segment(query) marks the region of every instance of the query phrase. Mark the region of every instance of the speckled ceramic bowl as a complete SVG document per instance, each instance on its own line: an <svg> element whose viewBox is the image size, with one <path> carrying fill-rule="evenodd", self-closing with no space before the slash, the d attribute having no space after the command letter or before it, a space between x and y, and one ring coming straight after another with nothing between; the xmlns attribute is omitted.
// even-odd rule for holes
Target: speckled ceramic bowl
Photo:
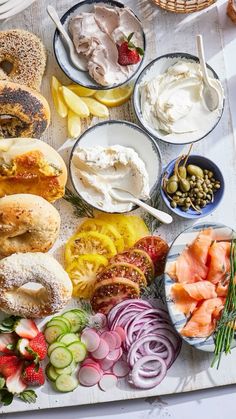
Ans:
<svg viewBox="0 0 236 419"><path fill-rule="evenodd" d="M159 75L163 74L169 67L175 64L180 60L184 60L192 62L199 62L199 58L193 55L181 52L177 52L175 53L171 53L158 57L149 63L142 71L139 75L136 81L133 94L133 103L135 112L138 119L143 128L155 139L168 143L177 145L193 143L198 141L210 134L220 121L224 107L224 99L222 108L218 117L216 117L213 124L211 124L207 130L199 130L195 135L191 136L187 133L183 134L177 137L171 134L167 134L160 130L153 128L143 117L141 106L140 85L144 82L148 81ZM219 79L219 78L215 71L207 63L208 72L211 78ZM198 124L202 124L200 120Z"/></svg>
<svg viewBox="0 0 236 419"><path fill-rule="evenodd" d="M140 61L139 65L137 65L134 71L130 77L123 82L118 84L113 84L109 86L102 86L97 83L92 79L87 71L81 71L74 67L70 60L67 48L64 44L61 36L56 29L53 42L54 52L57 61L60 67L65 74L74 82L80 85L91 89L100 90L106 90L114 88L124 84L128 82L133 78L140 68L143 62L143 57ZM123 8L126 6L118 1L110 0L86 0L76 4L72 7L62 16L61 21L62 24L68 33L68 25L71 18L82 12L92 12L94 4L102 3L108 6L115 7ZM146 42L144 33L141 26L143 43L142 47L145 53ZM138 18L133 11L134 15Z"/></svg>

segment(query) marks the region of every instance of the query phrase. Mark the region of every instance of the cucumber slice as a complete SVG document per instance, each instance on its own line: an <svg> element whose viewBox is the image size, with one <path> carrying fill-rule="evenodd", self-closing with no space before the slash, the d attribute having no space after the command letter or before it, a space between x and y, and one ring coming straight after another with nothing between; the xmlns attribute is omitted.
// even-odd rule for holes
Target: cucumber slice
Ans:
<svg viewBox="0 0 236 419"><path fill-rule="evenodd" d="M57 347L51 352L50 359L51 364L56 368L64 368L71 364L71 363L73 360L73 356L71 351L66 348L62 347Z"/></svg>
<svg viewBox="0 0 236 419"><path fill-rule="evenodd" d="M54 320L57 320L62 322L65 323L68 329L68 331L70 331L71 325L69 320L62 316L54 316L49 322L49 323L53 321L54 323Z"/></svg>
<svg viewBox="0 0 236 419"><path fill-rule="evenodd" d="M73 342L78 341L79 338L78 335L77 335L73 333L68 333L64 334L58 338L58 341L63 343L67 346Z"/></svg>
<svg viewBox="0 0 236 419"><path fill-rule="evenodd" d="M50 321L46 324L46 327L57 326L61 327L62 333L68 333L69 331L68 327L67 326L63 321L56 319L54 321L54 319Z"/></svg>
<svg viewBox="0 0 236 419"><path fill-rule="evenodd" d="M80 362L84 360L87 354L86 346L80 341L79 341L71 343L67 348L71 351L71 352L75 361L76 362Z"/></svg>
<svg viewBox="0 0 236 419"><path fill-rule="evenodd" d="M46 338L47 343L51 344L52 343L62 334L63 334L63 331L61 327L57 325L51 325L46 328L44 332L45 340Z"/></svg>
<svg viewBox="0 0 236 419"><path fill-rule="evenodd" d="M67 374L69 375L73 373L76 367L76 365L75 361L71 361L73 362L67 367L63 368L58 369L60 368L55 368L55 370L58 375Z"/></svg>
<svg viewBox="0 0 236 419"><path fill-rule="evenodd" d="M52 351L56 348L59 347L65 347L66 345L64 343L56 341L57 342L55 342L50 345L49 345L47 353L48 353L48 356L50 356Z"/></svg>
<svg viewBox="0 0 236 419"><path fill-rule="evenodd" d="M71 332L75 332L80 331L84 328L86 323L86 319L84 315L80 315L80 314L71 310L64 313L63 316L64 317L70 321L71 325Z"/></svg>
<svg viewBox="0 0 236 419"><path fill-rule="evenodd" d="M56 389L61 392L69 392L74 390L78 385L79 384L77 379L74 377L70 375L66 374L61 374L63 375L59 375L55 383Z"/></svg>
<svg viewBox="0 0 236 419"><path fill-rule="evenodd" d="M56 380L59 375L56 371L54 367L49 363L46 368L46 374L49 380L55 382L53 381L57 381Z"/></svg>

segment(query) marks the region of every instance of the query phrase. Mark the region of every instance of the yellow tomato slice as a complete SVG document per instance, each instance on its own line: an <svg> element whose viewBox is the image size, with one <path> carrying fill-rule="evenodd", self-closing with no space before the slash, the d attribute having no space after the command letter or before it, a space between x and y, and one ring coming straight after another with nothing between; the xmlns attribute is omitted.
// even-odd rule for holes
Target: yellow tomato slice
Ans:
<svg viewBox="0 0 236 419"><path fill-rule="evenodd" d="M123 238L124 242L124 248L127 249L133 246L136 241L136 236L135 229L133 225L129 220L129 217L121 214L112 214L98 213L97 218L105 221L110 224L114 225L115 227L119 232Z"/></svg>
<svg viewBox="0 0 236 419"><path fill-rule="evenodd" d="M136 236L136 240L137 240L150 234L150 232L147 226L142 218L138 216L132 215L128 216L127 217L129 221L133 226L135 231Z"/></svg>
<svg viewBox="0 0 236 419"><path fill-rule="evenodd" d="M103 256L96 254L88 254L79 256L67 267L67 271L73 284L73 296L81 298L90 299L94 290L94 286L96 281L96 276L107 266L108 262L107 258Z"/></svg>
<svg viewBox="0 0 236 419"><path fill-rule="evenodd" d="M123 251L124 249L124 241L121 235L115 226L104 221L99 219L88 219L79 226L78 232L95 231L99 233L103 234L109 237L114 243L116 248L119 253Z"/></svg>
<svg viewBox="0 0 236 419"><path fill-rule="evenodd" d="M65 252L65 258L66 264L70 263L78 256L88 254L98 254L103 256L109 258L113 256L117 253L116 248L112 240L107 236L103 234L96 232L92 231L87 232L77 233L70 238L66 245Z"/></svg>

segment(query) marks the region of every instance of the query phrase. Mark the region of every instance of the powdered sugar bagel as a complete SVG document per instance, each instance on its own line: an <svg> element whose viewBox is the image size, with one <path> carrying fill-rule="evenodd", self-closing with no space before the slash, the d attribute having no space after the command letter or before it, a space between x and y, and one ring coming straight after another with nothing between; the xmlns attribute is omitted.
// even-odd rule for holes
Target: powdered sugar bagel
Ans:
<svg viewBox="0 0 236 419"><path fill-rule="evenodd" d="M25 317L38 318L53 314L62 309L68 302L72 294L72 285L68 275L57 261L51 255L40 253L18 253L5 258L0 261L0 307L2 311L8 313ZM42 286L35 289L25 285L31 283L37 283Z"/></svg>

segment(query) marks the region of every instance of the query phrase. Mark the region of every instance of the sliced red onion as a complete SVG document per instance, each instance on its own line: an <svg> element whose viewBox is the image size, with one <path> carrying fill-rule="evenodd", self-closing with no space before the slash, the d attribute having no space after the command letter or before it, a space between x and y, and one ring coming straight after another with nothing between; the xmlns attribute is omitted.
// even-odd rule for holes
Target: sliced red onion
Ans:
<svg viewBox="0 0 236 419"><path fill-rule="evenodd" d="M159 385L166 375L167 369L165 361L164 362L161 358L156 355L151 355L153 356L146 356L138 360L133 367L133 368L130 374L130 382L138 388L149 389ZM158 361L161 367L157 372L155 377L144 377L140 375L140 371L145 364L151 361Z"/></svg>
<svg viewBox="0 0 236 419"><path fill-rule="evenodd" d="M140 309L149 308L153 306L148 302L143 300L137 299L129 299L124 301L123 301L118 304L114 307L112 308L108 314L107 318L109 326L111 326L118 312L119 311L124 308L126 309L129 307Z"/></svg>

